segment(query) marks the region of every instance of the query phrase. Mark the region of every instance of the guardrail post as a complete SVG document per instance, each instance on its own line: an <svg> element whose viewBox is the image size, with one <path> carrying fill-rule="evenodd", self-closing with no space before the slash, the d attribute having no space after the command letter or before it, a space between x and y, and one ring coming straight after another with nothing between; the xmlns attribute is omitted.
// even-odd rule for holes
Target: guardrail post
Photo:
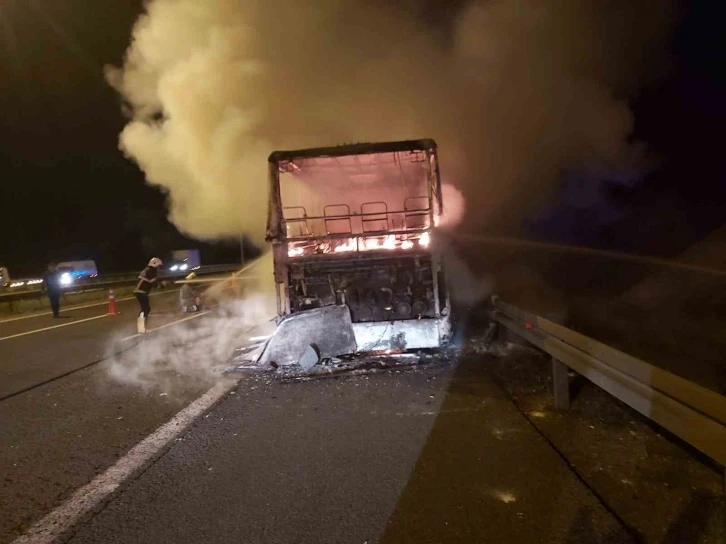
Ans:
<svg viewBox="0 0 726 544"><path fill-rule="evenodd" d="M558 410L567 410L570 406L570 392L568 371L568 367L557 359L552 356L552 377L554 396L554 407Z"/></svg>

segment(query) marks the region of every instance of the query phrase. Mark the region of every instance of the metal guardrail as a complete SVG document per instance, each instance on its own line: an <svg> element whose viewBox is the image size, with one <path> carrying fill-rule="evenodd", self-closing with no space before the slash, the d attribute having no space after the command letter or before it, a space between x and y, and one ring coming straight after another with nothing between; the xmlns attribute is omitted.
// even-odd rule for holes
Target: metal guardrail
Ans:
<svg viewBox="0 0 726 544"><path fill-rule="evenodd" d="M553 380L556 408L569 407L569 385L566 366L570 368L722 465L726 467L726 397L551 321L506 303L495 296L491 299L495 309L493 317L499 323L553 357Z"/></svg>
<svg viewBox="0 0 726 544"><path fill-rule="evenodd" d="M134 284L138 278L138 272L124 275L117 274L102 276L90 281L85 281L81 284L63 290L65 296L90 292L95 290L106 289ZM171 281L185 277L193 272L199 276L236 271L240 269L241 264L207 265L195 270L188 270L178 273L165 270L160 271L159 278ZM22 291L0 294L0 304L9 303L12 307L12 303L17 301L43 298L46 294L40 288L30 291ZM115 279L106 279L110 277Z"/></svg>

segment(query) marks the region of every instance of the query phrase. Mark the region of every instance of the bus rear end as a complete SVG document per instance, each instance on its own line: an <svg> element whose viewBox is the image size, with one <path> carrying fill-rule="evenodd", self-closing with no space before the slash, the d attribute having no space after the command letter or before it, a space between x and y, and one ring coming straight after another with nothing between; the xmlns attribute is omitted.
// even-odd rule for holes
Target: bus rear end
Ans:
<svg viewBox="0 0 726 544"><path fill-rule="evenodd" d="M355 337L356 350L360 352L437 348L446 344L450 336L450 304L441 255L432 242L432 230L443 210L436 144L433 140L348 145L339 147L275 152L269 158L270 192L267 239L272 243L278 314L283 318L328 307L346 307Z"/></svg>

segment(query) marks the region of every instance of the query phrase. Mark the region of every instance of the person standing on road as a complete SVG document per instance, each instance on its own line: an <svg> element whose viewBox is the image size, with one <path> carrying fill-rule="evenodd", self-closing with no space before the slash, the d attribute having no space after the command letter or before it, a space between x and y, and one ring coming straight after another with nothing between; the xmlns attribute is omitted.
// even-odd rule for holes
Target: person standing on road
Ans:
<svg viewBox="0 0 726 544"><path fill-rule="evenodd" d="M52 312L54 318L59 318L60 299L62 294L61 284L60 283L60 275L55 264L56 263L49 263L43 278L43 289L45 290L50 302Z"/></svg>
<svg viewBox="0 0 726 544"><path fill-rule="evenodd" d="M160 258L154 257L149 261L148 265L138 276L138 282L134 293L139 303L141 312L139 316L137 327L139 333L146 332L146 322L151 310L149 295L150 291L156 286L158 286L158 270L163 264Z"/></svg>

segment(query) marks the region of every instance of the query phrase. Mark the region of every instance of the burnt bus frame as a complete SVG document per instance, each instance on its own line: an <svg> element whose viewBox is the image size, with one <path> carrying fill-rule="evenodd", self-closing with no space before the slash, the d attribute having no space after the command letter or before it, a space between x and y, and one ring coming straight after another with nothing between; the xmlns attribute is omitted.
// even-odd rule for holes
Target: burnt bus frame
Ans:
<svg viewBox="0 0 726 544"><path fill-rule="evenodd" d="M281 199L280 180L280 166L298 159L307 158L337 157L394 152L419 152L425 155L427 173L428 213L429 227L424 229L377 232L364 232L360 234L342 233L304 237L310 241L322 241L334 239L357 239L388 235L409 234L420 232L430 232L435 224L435 217L443 213L442 191L436 142L430 139L390 142L356 144L288 151L274 151L268 158L268 183L269 194L266 239L272 246L274 269L274 277L278 316L283 317L291 313L289 286L290 271L292 258L288 256L289 241L300 241L297 237L289 238ZM447 336L450 310L450 303L441 254L433 243L430 249L412 251L406 255L426 254L431 256L434 300L436 320L445 322L441 328L442 336ZM383 252L371 251L357 251L339 255L318 255L294 258L295 262L349 259L366 262L394 257L401 254L396 250ZM325 218L307 217L308 220ZM381 215L376 213L356 215ZM351 216L339 216L339 220ZM327 219L336 218L328 215Z"/></svg>

